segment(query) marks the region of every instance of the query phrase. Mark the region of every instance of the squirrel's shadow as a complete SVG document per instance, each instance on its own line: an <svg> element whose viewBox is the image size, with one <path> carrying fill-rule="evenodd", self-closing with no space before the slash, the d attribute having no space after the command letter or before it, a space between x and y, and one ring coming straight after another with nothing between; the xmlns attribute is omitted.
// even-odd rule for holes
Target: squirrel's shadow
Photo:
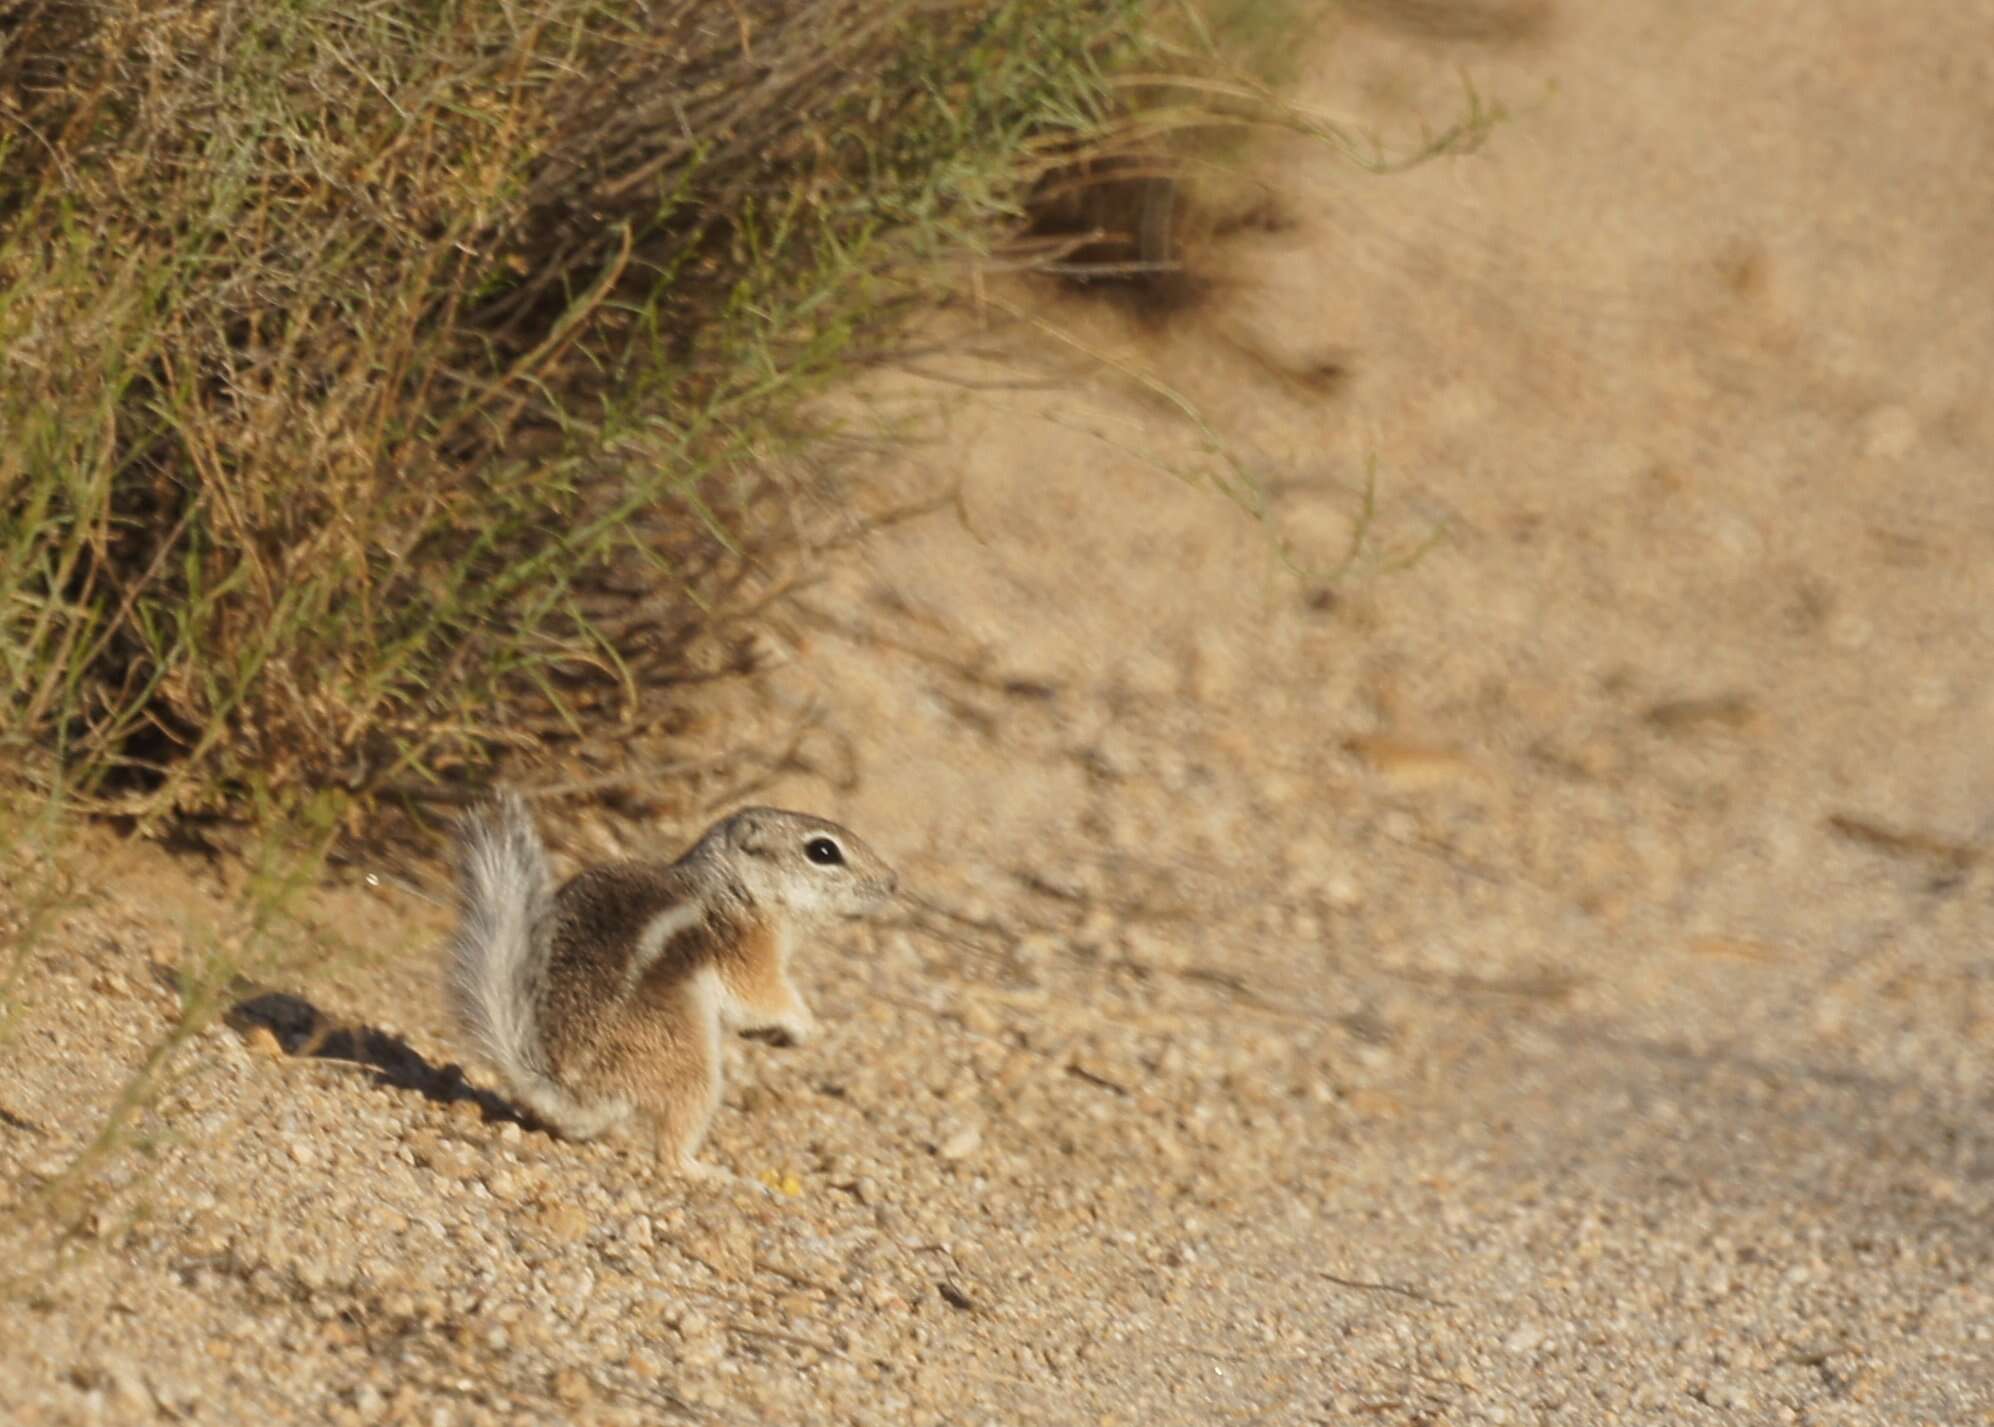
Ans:
<svg viewBox="0 0 1994 1427"><path fill-rule="evenodd" d="M224 1015L225 1023L242 1034L258 1028L267 1029L287 1056L344 1062L373 1070L377 1086L414 1092L445 1107L466 1101L477 1106L487 1123L510 1121L532 1130L542 1129L540 1122L499 1095L468 1083L459 1064L435 1065L400 1037L367 1025L339 1022L299 995L266 990L239 1000Z"/></svg>

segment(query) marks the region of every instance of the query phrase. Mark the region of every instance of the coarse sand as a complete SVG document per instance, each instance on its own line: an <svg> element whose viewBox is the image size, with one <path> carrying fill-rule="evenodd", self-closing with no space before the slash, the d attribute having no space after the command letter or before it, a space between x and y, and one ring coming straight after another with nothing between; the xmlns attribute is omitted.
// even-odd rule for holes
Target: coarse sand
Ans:
<svg viewBox="0 0 1994 1427"><path fill-rule="evenodd" d="M1994 51L1983 6L1856 4L1358 6L1312 36L1289 91L1406 140L1459 105L1459 70L1512 112L1481 153L1373 178L1303 137L1256 138L1237 158L1273 195L1263 221L1207 243L1203 303L1160 324L1043 286L990 289L1015 320L839 395L846 416L916 433L865 475L880 504L960 482L954 510L885 527L843 553L767 634L785 661L713 716L754 737L813 707L819 722L758 797L840 818L893 858L923 904L903 922L812 947L799 973L825 1032L805 1048L739 1044L706 1158L775 1185L767 1198L667 1178L634 1143L567 1145L508 1119L448 1029L436 984L446 913L409 892L442 868L314 889L302 912L322 973L266 989L190 1045L59 1267L16 1224L0 1321L0 1416L10 1422L1172 1424L1994 1423ZM82 894L60 913L0 1063L0 1207L62 1167L175 1012L172 971L242 916L241 870L83 830L63 854ZM628 837L583 815L554 833L570 866ZM1198 477L1223 468L1250 479L1257 512ZM651 828L661 852L698 830L690 813Z"/></svg>

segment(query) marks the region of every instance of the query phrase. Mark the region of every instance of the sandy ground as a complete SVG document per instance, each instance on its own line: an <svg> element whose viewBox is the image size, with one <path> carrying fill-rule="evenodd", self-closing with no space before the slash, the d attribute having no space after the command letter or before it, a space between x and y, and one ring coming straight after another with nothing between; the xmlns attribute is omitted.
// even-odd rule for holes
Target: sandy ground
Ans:
<svg viewBox="0 0 1994 1427"><path fill-rule="evenodd" d="M994 326L982 348L850 394L851 416L933 435L877 475L882 501L960 478L961 508L869 539L772 632L795 656L731 716L751 731L814 699L825 719L773 796L850 822L938 912L817 947L803 975L827 1034L797 1050L742 1044L708 1157L782 1187L765 1201L662 1179L632 1146L567 1146L512 1123L458 1080L433 978L443 913L391 886L328 885L307 899L306 944L327 966L202 1037L58 1273L16 1235L0 1356L0 1413L12 1421L1166 1423L1994 1423L1994 412L1985 393L1994 358L1994 61L1979 18L1945 5L1564 6L1525 34L1452 38L1369 20L1324 29L1294 93L1403 133L1455 103L1458 65L1517 112L1482 155L1378 180L1295 138L1252 148L1280 216L1207 254L1214 299L1159 330L1077 300L1004 291L1063 336ZM169 969L236 924L241 875L87 834L70 856L80 881L0 1071L0 1198L59 1168L172 1012ZM1265 498L1259 519L1192 477L1224 468L1213 441ZM1378 495L1354 568L1332 581L1371 465ZM615 834L585 818L560 834L572 856L601 855ZM364 1031L307 1055L313 1009Z"/></svg>

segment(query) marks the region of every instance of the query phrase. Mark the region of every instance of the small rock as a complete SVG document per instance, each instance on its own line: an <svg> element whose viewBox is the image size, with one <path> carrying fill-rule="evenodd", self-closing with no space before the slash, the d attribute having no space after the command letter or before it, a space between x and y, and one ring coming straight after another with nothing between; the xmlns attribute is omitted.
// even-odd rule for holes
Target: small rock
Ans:
<svg viewBox="0 0 1994 1427"><path fill-rule="evenodd" d="M654 1248L655 1240L652 1222L648 1217L641 1215L634 1215L626 1222L621 1232L621 1238L633 1248L647 1252Z"/></svg>
<svg viewBox="0 0 1994 1427"><path fill-rule="evenodd" d="M478 1165L473 1155L463 1146L441 1141L430 1156L428 1166L438 1177L453 1181L466 1181L478 1173Z"/></svg>
<svg viewBox="0 0 1994 1427"><path fill-rule="evenodd" d="M1004 1029L1001 1019L993 1009L981 1001L965 1000L958 1010L958 1017L965 1031L977 1036L994 1037Z"/></svg>
<svg viewBox="0 0 1994 1427"><path fill-rule="evenodd" d="M1364 899L1363 889L1356 879L1346 872L1333 872L1322 882L1322 896L1332 908L1346 911L1361 905Z"/></svg>
<svg viewBox="0 0 1994 1427"><path fill-rule="evenodd" d="M589 1218L583 1211L569 1204L558 1203L545 1206L540 1216L541 1226L548 1236L558 1243L577 1243L588 1234L590 1226Z"/></svg>
<svg viewBox="0 0 1994 1427"><path fill-rule="evenodd" d="M982 1146L981 1128L972 1122L957 1128L943 1139L938 1150L939 1157L947 1161L960 1161L972 1155Z"/></svg>
<svg viewBox="0 0 1994 1427"><path fill-rule="evenodd" d="M105 1360L100 1369L101 1378L109 1384L111 1400L126 1411L151 1415L155 1407L154 1399L136 1365L125 1359Z"/></svg>
<svg viewBox="0 0 1994 1427"><path fill-rule="evenodd" d="M1512 1353L1525 1354L1533 1352L1543 1344L1546 1336L1541 1326L1534 1324L1523 1324L1512 1331L1504 1341L1504 1348Z"/></svg>
<svg viewBox="0 0 1994 1427"><path fill-rule="evenodd" d="M597 1275L589 1268L575 1268L561 1273L549 1280L547 1286L563 1316L577 1319L582 1316L591 1300L598 1281Z"/></svg>
<svg viewBox="0 0 1994 1427"><path fill-rule="evenodd" d="M1054 935L1041 932L1033 932L1020 937L1011 947L1012 960L1022 971L1042 967L1054 960L1060 949L1060 942Z"/></svg>
<svg viewBox="0 0 1994 1427"><path fill-rule="evenodd" d="M191 1382L156 1368L147 1378L153 1399L163 1409L185 1421L194 1417L201 1398L200 1390Z"/></svg>

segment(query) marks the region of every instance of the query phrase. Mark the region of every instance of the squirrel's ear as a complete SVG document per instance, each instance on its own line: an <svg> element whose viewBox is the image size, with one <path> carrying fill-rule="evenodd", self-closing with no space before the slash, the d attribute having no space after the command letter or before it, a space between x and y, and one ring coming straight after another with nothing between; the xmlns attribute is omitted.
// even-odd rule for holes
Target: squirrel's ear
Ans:
<svg viewBox="0 0 1994 1427"><path fill-rule="evenodd" d="M766 855L768 839L767 831L755 817L738 815L729 821L728 840L738 851L751 856Z"/></svg>

